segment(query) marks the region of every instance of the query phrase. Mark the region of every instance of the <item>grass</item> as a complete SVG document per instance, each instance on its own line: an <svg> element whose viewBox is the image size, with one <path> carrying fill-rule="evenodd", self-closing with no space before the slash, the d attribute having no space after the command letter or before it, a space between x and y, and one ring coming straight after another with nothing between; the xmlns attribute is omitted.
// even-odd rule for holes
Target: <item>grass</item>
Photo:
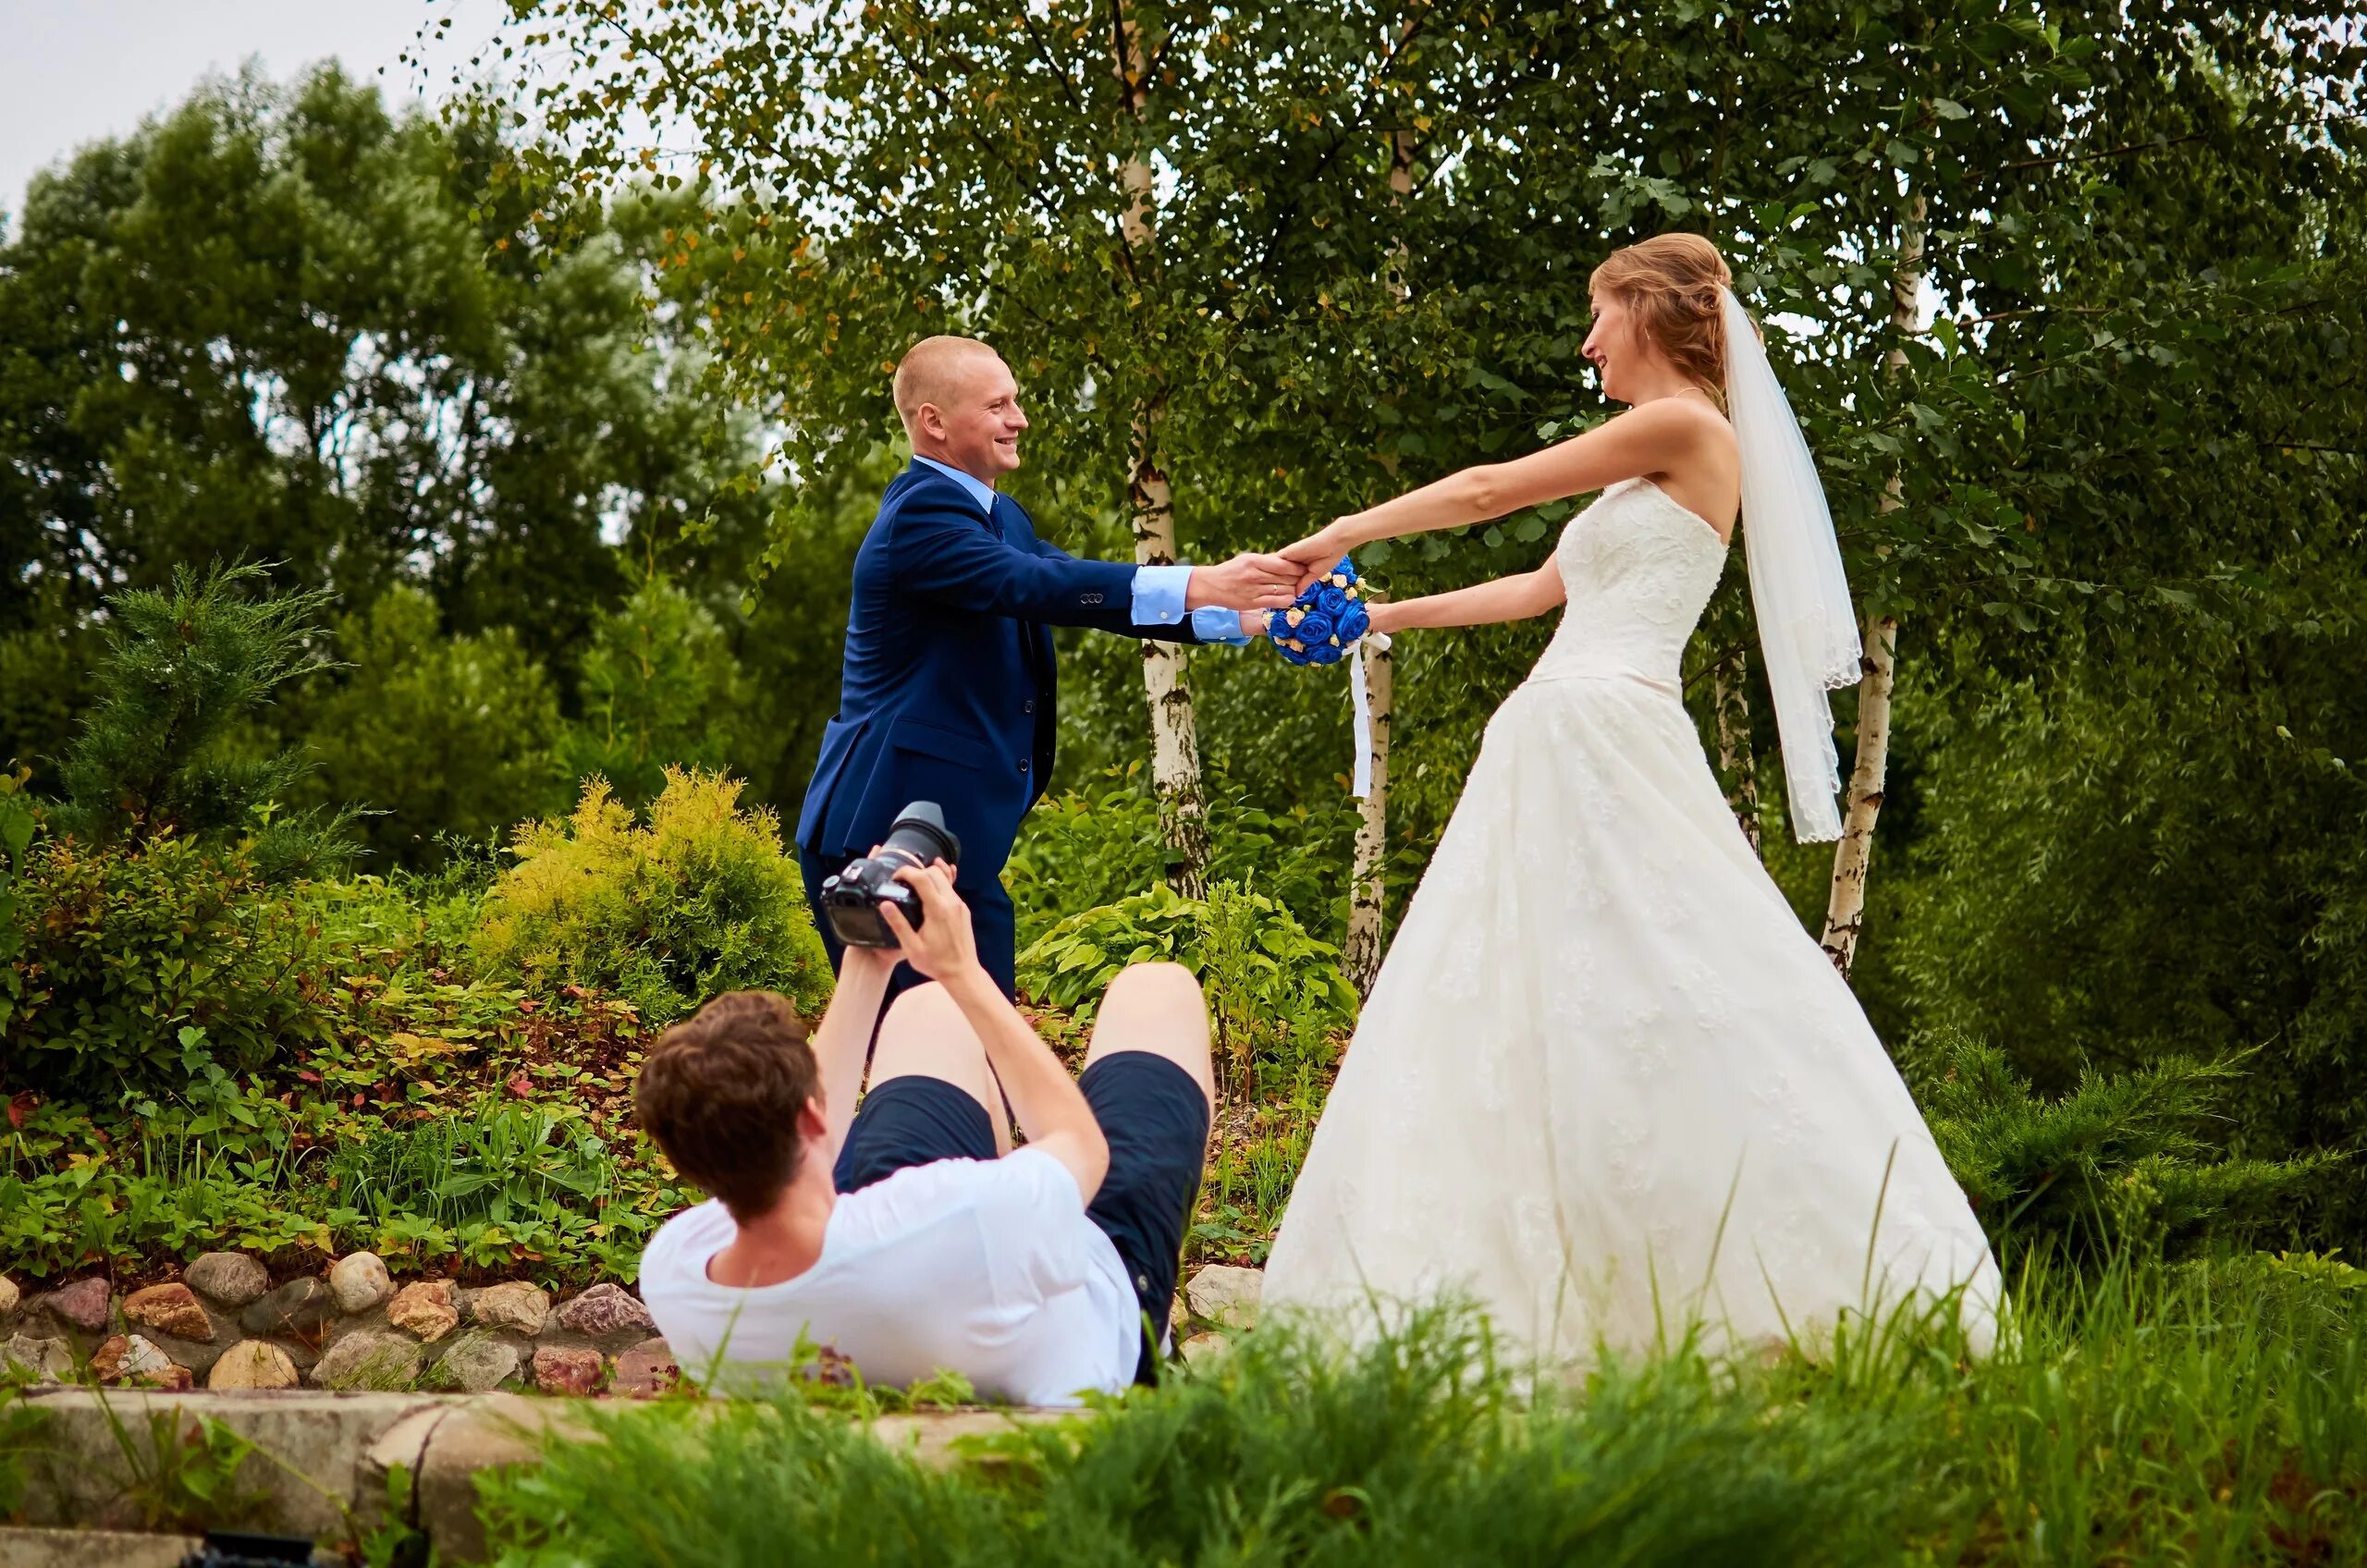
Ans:
<svg viewBox="0 0 2367 1568"><path fill-rule="evenodd" d="M490 1482L485 1505L502 1562L515 1568L818 1563L1058 1563L2160 1564L2350 1564L2367 1556L2367 1325L2358 1311L2366 1277L2329 1260L2249 1255L2177 1267L2118 1260L2090 1275L2031 1263L2016 1269L2017 1331L1985 1362L1968 1358L1947 1330L1906 1319L1839 1339L1826 1358L1715 1359L1685 1341L1649 1357L1610 1360L1576 1380L1526 1376L1468 1314L1441 1307L1406 1315L1380 1342L1340 1357L1289 1324L1259 1329L1208 1371L1115 1403L1094 1417L989 1439L991 1464L931 1474L877 1446L842 1416L790 1396L700 1415L691 1403L606 1415L600 1441L554 1444L545 1464Z"/></svg>

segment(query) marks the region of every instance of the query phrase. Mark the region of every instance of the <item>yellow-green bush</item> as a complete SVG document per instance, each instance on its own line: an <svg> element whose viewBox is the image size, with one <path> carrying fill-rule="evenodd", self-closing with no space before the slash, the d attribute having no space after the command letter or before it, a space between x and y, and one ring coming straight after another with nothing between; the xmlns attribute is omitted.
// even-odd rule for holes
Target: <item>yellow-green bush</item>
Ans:
<svg viewBox="0 0 2367 1568"><path fill-rule="evenodd" d="M777 817L767 808L740 809L740 782L717 774L671 768L644 824L614 799L605 780L593 778L571 816L526 825L512 848L516 861L489 893L472 946L480 973L522 974L528 986L547 991L570 983L600 987L631 999L652 1025L682 1017L717 992L743 987L777 988L812 1018L830 994L830 969L805 902L798 866L781 844Z"/></svg>

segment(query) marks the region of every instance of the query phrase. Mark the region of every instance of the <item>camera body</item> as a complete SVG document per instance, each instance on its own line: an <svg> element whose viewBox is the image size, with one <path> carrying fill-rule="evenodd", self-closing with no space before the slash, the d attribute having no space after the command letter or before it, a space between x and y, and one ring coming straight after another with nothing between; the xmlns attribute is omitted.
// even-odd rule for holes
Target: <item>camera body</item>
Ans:
<svg viewBox="0 0 2367 1568"><path fill-rule="evenodd" d="M899 815L877 852L856 860L821 882L822 912L840 941L850 946L891 949L899 945L879 911L884 903L894 903L908 925L917 931L923 924L924 910L916 891L895 879L896 871L907 865L925 866L938 859L956 864L961 852L958 839L946 826L941 809L935 802L921 801L909 803Z"/></svg>

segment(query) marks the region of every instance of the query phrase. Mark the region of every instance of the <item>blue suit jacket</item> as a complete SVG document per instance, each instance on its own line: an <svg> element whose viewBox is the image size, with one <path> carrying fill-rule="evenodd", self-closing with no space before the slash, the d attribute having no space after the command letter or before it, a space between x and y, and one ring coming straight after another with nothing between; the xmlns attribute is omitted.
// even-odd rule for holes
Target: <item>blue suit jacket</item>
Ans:
<svg viewBox="0 0 2367 1568"><path fill-rule="evenodd" d="M796 831L799 847L816 856L865 851L883 838L899 810L914 800L937 801L963 848L956 881L967 891L995 888L1021 820L1048 784L1054 758L1056 685L1050 627L1073 625L1177 642L1196 642L1188 626L1136 627L1132 618L1134 565L1080 560L1038 539L1023 508L998 495L991 520L955 481L916 461L891 482L856 558L844 649L840 707L825 731Z"/></svg>

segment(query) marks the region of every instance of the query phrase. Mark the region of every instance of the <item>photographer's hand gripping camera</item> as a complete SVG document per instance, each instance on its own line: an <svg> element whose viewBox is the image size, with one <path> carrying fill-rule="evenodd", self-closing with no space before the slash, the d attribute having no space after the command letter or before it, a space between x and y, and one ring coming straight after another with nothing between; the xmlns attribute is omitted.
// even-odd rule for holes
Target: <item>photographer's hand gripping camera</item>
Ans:
<svg viewBox="0 0 2367 1568"><path fill-rule="evenodd" d="M880 913L880 904L893 901L908 925L917 931L923 924L924 911L916 891L893 878L903 865L925 866L940 858L950 864L959 864L960 846L937 802L923 801L909 803L895 820L883 844L871 855L854 861L842 871L825 878L821 885L822 909L840 941L851 946L890 949L899 945Z"/></svg>

